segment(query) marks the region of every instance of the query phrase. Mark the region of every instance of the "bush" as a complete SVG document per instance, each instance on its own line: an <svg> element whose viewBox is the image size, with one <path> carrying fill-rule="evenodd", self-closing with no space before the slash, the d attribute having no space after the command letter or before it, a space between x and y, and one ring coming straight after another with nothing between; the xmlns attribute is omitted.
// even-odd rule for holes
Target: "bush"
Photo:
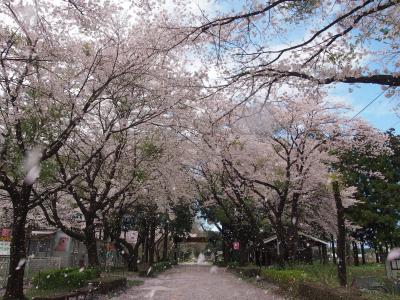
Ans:
<svg viewBox="0 0 400 300"><path fill-rule="evenodd" d="M227 267L228 265L223 261L219 261L215 262L214 260L213 265L215 265L219 267Z"/></svg>
<svg viewBox="0 0 400 300"><path fill-rule="evenodd" d="M250 265L251 266L237 267L233 268L233 270L243 276L248 277L255 277L258 275L260 275L260 269L258 266L254 266Z"/></svg>
<svg viewBox="0 0 400 300"><path fill-rule="evenodd" d="M173 265L173 263L169 261L159 261L161 262L154 263L152 267L153 267L153 271L156 273L159 273L163 271L172 267Z"/></svg>
<svg viewBox="0 0 400 300"><path fill-rule="evenodd" d="M282 269L270 269L266 268L261 270L261 275L262 277L279 285L280 286L296 292L300 283L304 281L307 277L306 273L302 270Z"/></svg>
<svg viewBox="0 0 400 300"><path fill-rule="evenodd" d="M88 283L90 283L95 287L95 291L101 294L107 294L116 290L124 289L127 285L127 279L122 277L107 277L105 278L98 278L93 280L89 280Z"/></svg>
<svg viewBox="0 0 400 300"><path fill-rule="evenodd" d="M64 268L63 269L51 270L39 273L35 275L32 282L35 288L45 290L53 290L63 288L78 288L83 286L88 280L96 278L100 276L99 270L95 269Z"/></svg>

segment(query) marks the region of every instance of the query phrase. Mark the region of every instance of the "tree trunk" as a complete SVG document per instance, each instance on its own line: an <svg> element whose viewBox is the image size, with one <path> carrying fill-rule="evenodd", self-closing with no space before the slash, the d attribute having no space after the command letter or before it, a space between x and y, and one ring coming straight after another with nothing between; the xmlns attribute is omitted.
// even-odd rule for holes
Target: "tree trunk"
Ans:
<svg viewBox="0 0 400 300"><path fill-rule="evenodd" d="M128 263L128 271L132 271L137 272L138 270L137 262L138 258L139 250L138 252L140 243L138 240L137 242L133 248L133 250L129 258Z"/></svg>
<svg viewBox="0 0 400 300"><path fill-rule="evenodd" d="M87 249L88 259L88 263L89 267L95 268L100 266L100 264L98 256L97 245L95 235L95 229L94 220L86 220L86 229L85 227L84 232L85 238L84 243Z"/></svg>
<svg viewBox="0 0 400 300"><path fill-rule="evenodd" d="M353 241L352 243L353 251L353 256L354 264L355 266L359 266L360 262L359 264L358 249L357 242Z"/></svg>
<svg viewBox="0 0 400 300"><path fill-rule="evenodd" d="M143 261L146 263L150 262L149 261L149 230L147 229L145 230L144 239L143 248L144 252L144 256Z"/></svg>
<svg viewBox="0 0 400 300"><path fill-rule="evenodd" d="M327 264L328 262L327 247L327 245L323 244L322 247L322 262L323 264Z"/></svg>
<svg viewBox="0 0 400 300"><path fill-rule="evenodd" d="M374 249L375 251L375 253L376 263L380 263L380 261L377 247L376 245Z"/></svg>
<svg viewBox="0 0 400 300"><path fill-rule="evenodd" d="M365 242L361 242L360 248L361 250L362 260L362 264L366 264L365 254L364 243Z"/></svg>
<svg viewBox="0 0 400 300"><path fill-rule="evenodd" d="M351 248L350 241L347 240L346 243L346 261L347 265L351 265L353 262L353 256Z"/></svg>
<svg viewBox="0 0 400 300"><path fill-rule="evenodd" d="M283 268L285 266L285 262L287 259L287 249L285 243L285 235L283 226L279 223L278 222L276 227L277 243L277 262L279 266Z"/></svg>
<svg viewBox="0 0 400 300"><path fill-rule="evenodd" d="M381 244L379 244L379 257L380 263L384 264L382 263L384 263L386 258L384 253L383 248Z"/></svg>
<svg viewBox="0 0 400 300"><path fill-rule="evenodd" d="M154 225L150 227L150 236L148 248L149 248L149 263L152 265L154 262L155 243L155 233L156 229Z"/></svg>
<svg viewBox="0 0 400 300"><path fill-rule="evenodd" d="M298 203L300 196L300 194L296 193L294 193L292 199L291 214L291 218L289 227L287 231L287 243L288 261L291 263L295 263L298 259L298 232L297 225L299 217L298 207Z"/></svg>
<svg viewBox="0 0 400 300"><path fill-rule="evenodd" d="M239 258L239 265L243 266L244 265L248 263L248 256L247 245L247 241L240 240Z"/></svg>
<svg viewBox="0 0 400 300"><path fill-rule="evenodd" d="M346 259L346 235L345 222L344 209L341 198L339 189L339 185L337 181L332 181L332 185L334 196L337 212L337 225L338 229L337 246L337 250L338 262L337 266L339 282L341 286L347 286Z"/></svg>
<svg viewBox="0 0 400 300"><path fill-rule="evenodd" d="M335 248L334 237L332 233L331 235L331 243L332 251L333 263L335 264L337 263L336 258Z"/></svg>
<svg viewBox="0 0 400 300"><path fill-rule="evenodd" d="M230 249L228 245L227 246L227 242L223 239L222 244L223 257L224 263L226 266L230 261L230 254L229 249Z"/></svg>
<svg viewBox="0 0 400 300"><path fill-rule="evenodd" d="M163 248L162 259L163 261L167 261L168 259L168 236L169 232L168 228L168 224L166 224L164 230Z"/></svg>
<svg viewBox="0 0 400 300"><path fill-rule="evenodd" d="M10 248L10 253L9 276L7 282L6 290L3 299L11 300L20 299L26 299L23 292L23 287L24 273L26 257L26 234L25 227L27 218L27 214L26 207L22 207L25 205L15 205L13 209L14 212L12 234Z"/></svg>

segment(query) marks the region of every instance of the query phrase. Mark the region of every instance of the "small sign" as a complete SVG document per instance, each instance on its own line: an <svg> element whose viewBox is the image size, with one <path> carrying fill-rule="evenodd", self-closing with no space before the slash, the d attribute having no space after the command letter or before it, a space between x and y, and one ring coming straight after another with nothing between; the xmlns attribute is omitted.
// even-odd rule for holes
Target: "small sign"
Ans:
<svg viewBox="0 0 400 300"><path fill-rule="evenodd" d="M235 250L239 250L240 248L240 243L238 242L233 242L233 249Z"/></svg>
<svg viewBox="0 0 400 300"><path fill-rule="evenodd" d="M3 256L9 256L10 254L10 242L8 241L0 241L0 255Z"/></svg>

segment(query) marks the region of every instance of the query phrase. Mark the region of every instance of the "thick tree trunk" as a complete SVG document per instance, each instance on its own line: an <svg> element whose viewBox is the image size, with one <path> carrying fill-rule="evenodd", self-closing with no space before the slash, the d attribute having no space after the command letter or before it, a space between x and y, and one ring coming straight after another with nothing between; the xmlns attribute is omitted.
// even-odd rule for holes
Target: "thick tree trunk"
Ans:
<svg viewBox="0 0 400 300"><path fill-rule="evenodd" d="M86 247L88 256L88 263L89 267L91 267L95 268L100 266L95 235L95 228L93 220L86 220L86 229L85 227L84 232L85 238L84 243Z"/></svg>
<svg viewBox="0 0 400 300"><path fill-rule="evenodd" d="M291 219L289 227L287 231L287 243L288 261L291 263L295 263L298 259L298 231L297 226L299 214L298 209L298 203L300 196L298 193L294 193L292 200L291 213Z"/></svg>
<svg viewBox="0 0 400 300"><path fill-rule="evenodd" d="M365 254L364 243L365 242L361 242L360 248L361 250L362 260L362 264L366 264Z"/></svg>
<svg viewBox="0 0 400 300"><path fill-rule="evenodd" d="M164 230L163 248L162 259L163 261L167 261L168 259L168 241L169 235L168 224L166 224Z"/></svg>
<svg viewBox="0 0 400 300"><path fill-rule="evenodd" d="M298 240L298 235L296 226L292 225L289 228L287 236L287 243L288 261L291 263L296 263L296 262L298 258L297 252Z"/></svg>
<svg viewBox="0 0 400 300"><path fill-rule="evenodd" d="M26 233L25 228L27 217L27 213L26 208L22 205L16 204L14 208L13 224L10 251L9 277L8 277L6 289L3 299L9 300L22 299L26 299L23 292L23 287L24 273L26 257Z"/></svg>
<svg viewBox="0 0 400 300"><path fill-rule="evenodd" d="M353 241L352 243L353 251L353 256L354 264L355 266L359 266L360 262L359 264L358 249L357 242Z"/></svg>
<svg viewBox="0 0 400 300"><path fill-rule="evenodd" d="M248 256L247 241L242 241L244 240L240 241L239 258L239 264L242 266L247 264L248 262Z"/></svg>
<svg viewBox="0 0 400 300"><path fill-rule="evenodd" d="M322 262L323 264L327 264L328 262L327 247L327 245L323 244L322 247Z"/></svg>
<svg viewBox="0 0 400 300"><path fill-rule="evenodd" d="M332 251L333 263L335 264L337 263L336 258L334 238L333 234L331 234L331 247Z"/></svg>
<svg viewBox="0 0 400 300"><path fill-rule="evenodd" d="M339 282L341 286L347 286L346 259L346 233L345 224L344 209L341 198L339 189L339 185L337 181L333 181L332 184L337 213L337 225L338 229L337 246L337 250L338 262L337 266Z"/></svg>
<svg viewBox="0 0 400 300"><path fill-rule="evenodd" d="M280 267L284 267L285 266L285 262L287 259L287 249L285 241L285 234L283 226L281 224L277 223L276 229L277 239L277 262Z"/></svg>

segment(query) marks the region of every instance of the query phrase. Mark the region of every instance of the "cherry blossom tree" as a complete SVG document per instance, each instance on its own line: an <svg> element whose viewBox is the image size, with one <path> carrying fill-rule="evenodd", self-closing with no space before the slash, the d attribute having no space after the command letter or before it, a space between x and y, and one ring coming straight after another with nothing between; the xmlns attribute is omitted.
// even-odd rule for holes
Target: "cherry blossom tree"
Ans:
<svg viewBox="0 0 400 300"><path fill-rule="evenodd" d="M203 140L213 155L207 154L207 159L202 156L212 170L211 174L221 174L221 170L225 171L225 178L219 179L217 188L223 197L233 200L229 193L245 196L245 192L239 192L238 186L245 186L251 190L250 198L257 199L257 207L275 230L280 247L281 263L286 259L294 260L297 252L297 231L309 222L307 210L323 212L321 202L316 200L328 183L331 164L336 158L332 151L336 149L348 149L350 145L361 148L367 144L362 143L356 144L352 138L357 134L363 135L363 141L370 140L379 145L384 143L384 137L365 124L344 118L343 112L347 109L342 105L329 102L323 99L324 94L317 90L309 89L303 97L301 93L293 94L283 94L264 106L264 111L251 106L236 113L231 113L220 120ZM222 183L227 178L235 178L229 187ZM240 203L242 208L246 208L246 203ZM209 183L215 180L205 178ZM334 201L331 196L328 201Z"/></svg>
<svg viewBox="0 0 400 300"><path fill-rule="evenodd" d="M296 79L302 80L311 85L322 85L340 82L352 84L370 83L393 88L388 94L389 96L399 84L399 58L398 54L399 26L398 2L390 0L384 1L365 0L355 1L327 1L323 0L309 1L293 1L289 0L267 1L252 0L228 10L221 10L216 16L205 13L200 25L187 26L187 32L182 37L182 41L190 40L201 43L205 40L213 44L218 61L229 62L225 78L230 85L245 81L249 84L273 86ZM374 67L370 67L365 61L373 62Z"/></svg>
<svg viewBox="0 0 400 300"><path fill-rule="evenodd" d="M18 2L6 1L1 4L0 13L3 23L0 28L1 50L1 117L0 121L1 141L0 189L7 193L13 207L13 229L11 245L10 275L5 295L7 299L23 298L23 279L25 256L25 227L29 211L42 204L43 200L53 197L79 177L79 173L66 177L57 184L45 181L52 173L55 163L61 168L63 162L59 153L67 143L72 145L86 129L90 128L94 110L101 111L102 116L96 126L110 129L110 134L103 134L104 141L97 140L92 155L86 157L82 167L86 167L98 160L102 147L112 136L153 118L186 99L191 82L185 71L181 70L179 80L174 72L182 61L171 48L165 30L152 26L144 27L137 23L129 27L120 8L107 2L101 5L83 1L63 1L55 3L44 1ZM123 114L130 108L135 111L136 119ZM123 120L113 127L116 119ZM178 86L186 87L177 91ZM133 98L136 102L132 105Z"/></svg>

